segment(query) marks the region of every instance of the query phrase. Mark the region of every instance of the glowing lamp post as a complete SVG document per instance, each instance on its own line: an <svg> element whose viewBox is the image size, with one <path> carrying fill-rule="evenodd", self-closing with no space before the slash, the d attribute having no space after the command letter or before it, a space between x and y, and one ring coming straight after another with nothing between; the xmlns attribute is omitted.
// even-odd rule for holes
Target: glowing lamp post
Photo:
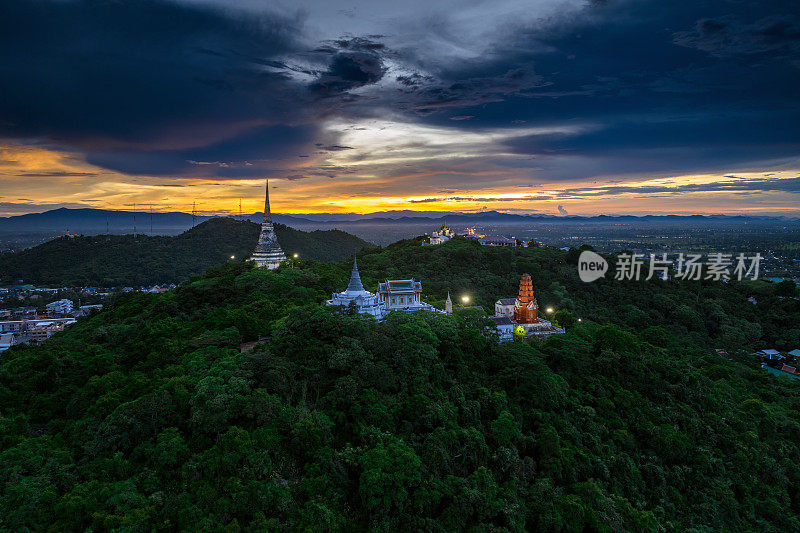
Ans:
<svg viewBox="0 0 800 533"><path fill-rule="evenodd" d="M468 304L470 300L469 296L463 295L461 298L463 305L467 305Z"/></svg>
<svg viewBox="0 0 800 533"><path fill-rule="evenodd" d="M294 259L298 259L299 258L299 254L298 253L294 253L293 256Z"/></svg>
<svg viewBox="0 0 800 533"><path fill-rule="evenodd" d="M554 311L552 307L548 307L547 306L546 311L548 314L552 314Z"/></svg>

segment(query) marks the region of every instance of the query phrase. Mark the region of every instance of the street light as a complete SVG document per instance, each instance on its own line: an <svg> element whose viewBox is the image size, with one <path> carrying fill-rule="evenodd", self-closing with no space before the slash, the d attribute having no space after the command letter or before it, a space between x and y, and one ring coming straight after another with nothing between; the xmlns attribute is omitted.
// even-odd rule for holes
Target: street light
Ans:
<svg viewBox="0 0 800 533"><path fill-rule="evenodd" d="M578 322L582 322L582 318L578 318Z"/></svg>
<svg viewBox="0 0 800 533"><path fill-rule="evenodd" d="M297 259L298 257L299 259L299 255L298 253L294 253L293 256L293 258Z"/></svg>
<svg viewBox="0 0 800 533"><path fill-rule="evenodd" d="M547 309L546 307L546 312L549 314L553 313L553 311L554 311L552 307L548 307Z"/></svg>
<svg viewBox="0 0 800 533"><path fill-rule="evenodd" d="M463 296L462 297L461 299L464 304L468 304L470 300L469 296L465 296L467 295Z"/></svg>
<svg viewBox="0 0 800 533"><path fill-rule="evenodd" d="M235 259L235 257L236 256L232 255L231 254L230 259Z"/></svg>

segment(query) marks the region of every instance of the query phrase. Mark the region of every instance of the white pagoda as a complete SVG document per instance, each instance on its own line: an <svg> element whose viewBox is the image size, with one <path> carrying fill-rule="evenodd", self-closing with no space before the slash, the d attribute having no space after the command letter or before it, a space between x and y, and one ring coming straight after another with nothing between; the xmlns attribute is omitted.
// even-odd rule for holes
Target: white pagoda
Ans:
<svg viewBox="0 0 800 533"><path fill-rule="evenodd" d="M355 257L349 285L345 291L333 294L331 300L326 301L326 305L335 306L349 307L351 303L355 305L359 313L368 314L373 316L378 319L383 318L388 312L386 305L379 300L378 296L365 290L361 281Z"/></svg>
<svg viewBox="0 0 800 533"><path fill-rule="evenodd" d="M264 216L261 226L261 231L257 245L250 259L255 262L257 266L275 270L286 258L277 240L272 221L269 200L269 182L267 178L266 183L266 190Z"/></svg>

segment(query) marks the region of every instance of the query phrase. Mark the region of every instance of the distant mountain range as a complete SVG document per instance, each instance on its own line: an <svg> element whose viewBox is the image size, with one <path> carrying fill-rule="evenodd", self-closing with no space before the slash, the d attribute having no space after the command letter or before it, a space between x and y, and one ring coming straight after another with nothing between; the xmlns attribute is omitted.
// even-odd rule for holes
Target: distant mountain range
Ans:
<svg viewBox="0 0 800 533"><path fill-rule="evenodd" d="M648 215L644 216L622 215L615 216L603 215L586 217L573 215L559 216L541 214L527 215L489 211L469 213L394 211L360 214L273 214L274 221L291 226L317 226L383 224L436 225L446 221L451 224L464 225L480 223L490 224L578 223L582 224L603 223L661 224L736 223L751 221L778 222L793 220L780 217L755 216L699 215ZM113 234L136 233L161 234L177 234L213 217L179 212L139 212L93 209L77 209L61 208L41 213L35 213L9 217L0 217L0 233L101 234L107 231ZM255 222L261 222L262 212L240 217Z"/></svg>

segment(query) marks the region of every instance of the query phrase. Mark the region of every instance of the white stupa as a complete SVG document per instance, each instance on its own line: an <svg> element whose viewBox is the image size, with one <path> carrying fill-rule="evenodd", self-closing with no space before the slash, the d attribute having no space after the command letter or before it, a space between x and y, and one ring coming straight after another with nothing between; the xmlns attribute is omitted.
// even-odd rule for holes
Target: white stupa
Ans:
<svg viewBox="0 0 800 533"><path fill-rule="evenodd" d="M384 317L388 312L387 308L379 299L376 295L365 290L361 281L355 257L349 285L345 291L333 294L331 300L326 301L326 305L335 306L349 307L351 303L354 303L359 313L369 314L379 319Z"/></svg>
<svg viewBox="0 0 800 533"><path fill-rule="evenodd" d="M255 262L257 266L275 270L286 259L277 239L272 221L269 200L269 182L267 178L266 183L266 190L264 216L261 226L261 231L257 245L250 259Z"/></svg>

